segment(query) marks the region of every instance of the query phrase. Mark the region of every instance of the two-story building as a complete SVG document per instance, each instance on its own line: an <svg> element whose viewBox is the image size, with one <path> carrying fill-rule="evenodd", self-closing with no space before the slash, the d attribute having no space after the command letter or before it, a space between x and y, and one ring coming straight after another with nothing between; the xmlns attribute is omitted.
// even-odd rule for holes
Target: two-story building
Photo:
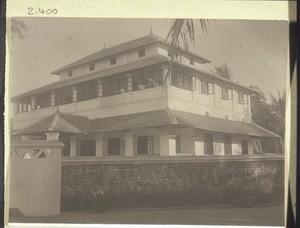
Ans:
<svg viewBox="0 0 300 228"><path fill-rule="evenodd" d="M39 138L58 139L66 145L63 150L64 156L120 156L159 155L164 156L187 155L240 155L253 153L252 139L266 137L280 137L275 134L251 122L250 96L257 91L221 77L216 76L207 70L210 61L194 53L185 51L183 61L176 63L170 60L170 43L152 34L143 37L102 50L56 70L51 74L59 75L60 79L55 83L15 96L11 100L14 105L13 130L15 137L20 136L24 140L32 138Z"/></svg>

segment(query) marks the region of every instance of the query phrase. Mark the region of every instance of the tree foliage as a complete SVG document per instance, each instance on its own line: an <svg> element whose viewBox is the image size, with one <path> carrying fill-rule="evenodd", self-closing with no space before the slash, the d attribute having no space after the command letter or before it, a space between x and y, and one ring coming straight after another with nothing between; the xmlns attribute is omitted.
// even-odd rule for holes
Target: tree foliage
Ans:
<svg viewBox="0 0 300 228"><path fill-rule="evenodd" d="M212 71L213 74L217 76L225 78L229 80L232 80L233 74L232 76L232 72L228 64L226 63L224 63L220 66L214 66L214 69Z"/></svg>
<svg viewBox="0 0 300 228"><path fill-rule="evenodd" d="M27 36L28 28L25 23L21 21L16 19L12 19L11 22L11 26L12 38L15 38L16 37L20 39L24 39Z"/></svg>
<svg viewBox="0 0 300 228"><path fill-rule="evenodd" d="M177 60L181 60L183 55L183 51L185 51L189 50L190 45L195 43L195 23L199 22L199 24L205 36L208 35L208 27L210 23L210 20L202 19L194 20L196 19L175 19L171 21L171 26L169 31L167 35L167 39L170 43L170 52L172 60L173 61Z"/></svg>
<svg viewBox="0 0 300 228"><path fill-rule="evenodd" d="M284 153L284 148L285 126L285 105L286 93L278 91L276 96L270 94L271 100L269 103L266 100L265 95L261 92L255 95L252 95L251 99L252 121L260 126L265 128L270 131L275 133L281 137L281 140L275 139L268 139L260 140L262 151L268 153L277 153L281 154Z"/></svg>

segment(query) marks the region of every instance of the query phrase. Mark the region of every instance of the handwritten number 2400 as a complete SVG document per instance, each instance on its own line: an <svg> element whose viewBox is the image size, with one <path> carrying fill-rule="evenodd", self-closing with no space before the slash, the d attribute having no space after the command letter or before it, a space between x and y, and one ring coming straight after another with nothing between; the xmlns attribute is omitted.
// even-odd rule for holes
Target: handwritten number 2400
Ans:
<svg viewBox="0 0 300 228"><path fill-rule="evenodd" d="M57 14L58 12L58 10L56 9L48 9L38 8L37 12L36 10L35 12L33 7L29 7L28 10L28 15L43 14L49 15L52 14Z"/></svg>

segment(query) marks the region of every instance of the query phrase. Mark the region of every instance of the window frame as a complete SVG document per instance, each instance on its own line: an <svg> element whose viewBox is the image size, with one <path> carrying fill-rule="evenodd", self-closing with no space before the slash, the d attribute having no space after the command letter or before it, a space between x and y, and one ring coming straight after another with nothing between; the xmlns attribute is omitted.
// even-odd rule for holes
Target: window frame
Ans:
<svg viewBox="0 0 300 228"><path fill-rule="evenodd" d="M117 64L117 57L114 57L110 58L110 65L114 65Z"/></svg>
<svg viewBox="0 0 300 228"><path fill-rule="evenodd" d="M67 72L67 76L70 77L74 76L73 75L73 70L68 70Z"/></svg>
<svg viewBox="0 0 300 228"><path fill-rule="evenodd" d="M141 58L145 56L146 56L146 52L145 48L138 50L138 57Z"/></svg>
<svg viewBox="0 0 300 228"><path fill-rule="evenodd" d="M94 63L90 63L89 66L89 71L94 71L95 69L95 64Z"/></svg>

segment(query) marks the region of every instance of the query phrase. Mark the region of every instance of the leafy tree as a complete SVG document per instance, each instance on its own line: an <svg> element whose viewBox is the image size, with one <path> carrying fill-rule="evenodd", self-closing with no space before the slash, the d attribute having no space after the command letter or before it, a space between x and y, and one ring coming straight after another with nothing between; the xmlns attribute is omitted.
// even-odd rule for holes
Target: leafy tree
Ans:
<svg viewBox="0 0 300 228"><path fill-rule="evenodd" d="M265 128L270 131L275 133L281 137L281 140L275 139L263 139L255 142L260 144L259 146L261 147L263 152L270 153L277 153L281 154L284 153L284 143L285 121L285 92L281 93L279 91L277 97L271 94L270 93L271 103L267 103L265 96L262 92L251 96L252 121L260 126Z"/></svg>

